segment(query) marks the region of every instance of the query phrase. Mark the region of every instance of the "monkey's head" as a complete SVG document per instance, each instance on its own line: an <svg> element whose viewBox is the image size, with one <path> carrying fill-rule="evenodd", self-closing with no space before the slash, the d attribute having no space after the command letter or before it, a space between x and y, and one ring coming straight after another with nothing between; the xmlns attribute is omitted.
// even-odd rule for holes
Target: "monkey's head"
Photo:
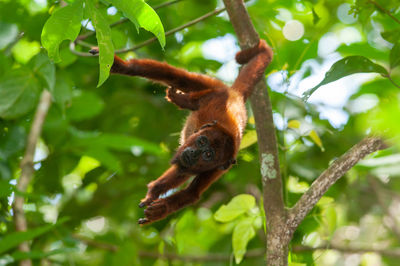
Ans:
<svg viewBox="0 0 400 266"><path fill-rule="evenodd" d="M182 170L195 173L202 172L219 168L223 170L227 169L230 165L235 163L234 157L234 143L232 137L226 133L221 129L217 127L209 127L199 131L188 138L184 145L181 146L176 153L171 162L173 164L177 164Z"/></svg>

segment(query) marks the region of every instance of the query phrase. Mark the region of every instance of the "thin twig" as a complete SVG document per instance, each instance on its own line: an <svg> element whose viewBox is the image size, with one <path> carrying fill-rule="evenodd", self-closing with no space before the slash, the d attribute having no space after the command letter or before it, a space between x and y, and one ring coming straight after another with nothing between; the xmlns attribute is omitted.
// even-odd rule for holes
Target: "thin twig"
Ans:
<svg viewBox="0 0 400 266"><path fill-rule="evenodd" d="M72 237L76 239L89 246L113 252L115 252L119 250L119 247L115 245L108 243L97 241L87 237L76 234L72 234Z"/></svg>
<svg viewBox="0 0 400 266"><path fill-rule="evenodd" d="M155 10L172 5L179 2L183 1L185 0L176 0L172 1L160 4L151 8L153 8L153 10ZM95 31L92 31L85 34L78 36L77 40L83 40L95 34ZM130 20L128 18L124 18L120 20L111 24L110 23L110 27L114 27L118 25L122 24Z"/></svg>
<svg viewBox="0 0 400 266"><path fill-rule="evenodd" d="M18 180L16 187L19 192L26 192L28 186L32 178L34 172L33 163L34 158L34 154L39 137L40 136L44 121L51 103L51 94L46 90L44 90L41 95L41 98L36 110L35 116L30 130L26 147L25 153L20 165L21 169L21 174ZM15 194L15 198L13 206L14 218L15 227L16 231L27 231L27 223L24 211L23 210L24 201L25 201L24 197L19 195L20 194ZM29 243L25 241L19 245L19 250L23 252L29 252L30 248ZM20 261L20 265L27 266L32 264L30 259Z"/></svg>
<svg viewBox="0 0 400 266"><path fill-rule="evenodd" d="M369 0L367 1L374 5L383 12L389 16L395 21L399 24L400 24L400 20L395 17L390 11L384 8L375 1L373 0Z"/></svg>
<svg viewBox="0 0 400 266"><path fill-rule="evenodd" d="M400 256L400 249L398 248L394 249L380 248L365 248L353 247L339 246L329 245L325 245L323 246L316 247L302 246L296 246L292 247L292 251L298 253L311 251L324 250L334 250L339 251L345 253L377 253L384 256L395 257L399 258Z"/></svg>
<svg viewBox="0 0 400 266"><path fill-rule="evenodd" d="M367 155L372 153L378 150L386 148L386 146L380 137L366 137L329 166L312 184L306 193L305 192L295 205L289 212L287 223L289 233L292 234L308 213L315 205L326 191L340 178L357 163Z"/></svg>
<svg viewBox="0 0 400 266"><path fill-rule="evenodd" d="M14 46L19 42L19 40L23 38L24 34L24 32L20 32L14 39L12 42L8 44L4 51L4 54L7 56L11 54L11 51Z"/></svg>
<svg viewBox="0 0 400 266"><path fill-rule="evenodd" d="M140 251L138 256L142 257L159 259L158 258L170 260L176 260L184 262L229 262L233 256L229 254L216 254L210 253L202 255L182 255L171 253L166 253L162 254L153 252L144 251ZM257 258L261 257L265 255L265 251L262 249L256 249L252 250L248 250L244 256L246 258Z"/></svg>
<svg viewBox="0 0 400 266"><path fill-rule="evenodd" d="M210 17L218 14L226 10L224 9L226 8L221 8L210 12L189 22L185 24L168 31L165 33L165 37L173 34L183 29L187 28L200 22ZM156 36L130 48L127 48L115 51L116 54L123 53L136 50L156 41L157 40ZM72 42L70 44L70 48L71 52L79 56L88 57L99 56L97 55L93 55L89 53L81 52L75 50L75 44L76 43ZM80 44L80 41L78 40L78 44Z"/></svg>

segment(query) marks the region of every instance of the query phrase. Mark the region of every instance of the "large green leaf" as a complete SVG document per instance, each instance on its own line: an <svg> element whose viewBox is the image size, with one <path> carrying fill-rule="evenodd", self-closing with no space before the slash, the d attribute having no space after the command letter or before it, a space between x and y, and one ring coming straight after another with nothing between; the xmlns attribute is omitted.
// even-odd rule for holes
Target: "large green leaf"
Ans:
<svg viewBox="0 0 400 266"><path fill-rule="evenodd" d="M83 5L82 0L77 0L72 4L64 7L54 12L51 16L46 22L43 28L41 37L42 45L47 49L49 57L56 62L60 62L59 47L61 42L68 39L72 41L76 39L79 33L81 26L81 21L83 17Z"/></svg>
<svg viewBox="0 0 400 266"><path fill-rule="evenodd" d="M255 205L255 198L251 195L246 194L243 194L236 196L226 205L221 206L214 215L214 217L217 221L224 222L228 222L233 220L239 216L240 215L248 211L254 207Z"/></svg>
<svg viewBox="0 0 400 266"><path fill-rule="evenodd" d="M151 32L156 36L160 44L163 48L165 45L165 35L163 26L160 19L155 11L147 4L142 0L112 0L113 5L123 12L126 17L134 23L137 28L141 27Z"/></svg>
<svg viewBox="0 0 400 266"><path fill-rule="evenodd" d="M238 264L241 262L246 252L246 248L248 243L255 235L255 231L253 227L253 222L254 218L246 218L238 223L235 227L233 232L232 239L233 250L235 258L235 262Z"/></svg>
<svg viewBox="0 0 400 266"><path fill-rule="evenodd" d="M4 76L0 80L0 117L7 119L16 118L20 116L24 115L33 109L36 105L38 101L40 90L40 84L38 80L30 70L26 68L20 68L9 72Z"/></svg>
<svg viewBox="0 0 400 266"><path fill-rule="evenodd" d="M114 47L111 38L111 30L106 19L103 16L95 7L93 0L86 0L86 10L93 25L96 31L96 36L98 44L99 54L100 74L99 78L98 87L102 85L107 79L114 59Z"/></svg>
<svg viewBox="0 0 400 266"><path fill-rule="evenodd" d="M384 75L388 74L387 70L383 67L379 65L374 63L366 57L360 56L350 56L340 60L333 64L329 71L325 75L324 79L316 86L308 91L304 94L304 98L307 99L321 86L337 80L346 76L357 73L371 73L375 72Z"/></svg>
<svg viewBox="0 0 400 266"><path fill-rule="evenodd" d="M399 65L400 65L400 42L397 42L392 48L390 54L390 64L391 70Z"/></svg>

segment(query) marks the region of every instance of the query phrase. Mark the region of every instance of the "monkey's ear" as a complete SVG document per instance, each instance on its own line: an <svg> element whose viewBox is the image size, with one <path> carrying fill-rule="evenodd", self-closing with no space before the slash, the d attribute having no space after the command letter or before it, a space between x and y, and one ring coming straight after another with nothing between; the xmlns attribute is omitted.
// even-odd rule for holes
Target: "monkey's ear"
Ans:
<svg viewBox="0 0 400 266"><path fill-rule="evenodd" d="M236 162L236 159L232 158L233 159L230 159L217 169L223 170L227 170L232 164L236 164L237 160Z"/></svg>

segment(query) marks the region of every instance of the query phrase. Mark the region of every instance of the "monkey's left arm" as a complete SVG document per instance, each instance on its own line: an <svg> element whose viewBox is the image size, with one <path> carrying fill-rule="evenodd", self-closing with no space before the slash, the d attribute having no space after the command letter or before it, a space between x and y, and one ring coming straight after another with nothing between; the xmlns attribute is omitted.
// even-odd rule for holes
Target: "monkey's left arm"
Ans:
<svg viewBox="0 0 400 266"><path fill-rule="evenodd" d="M198 201L202 193L226 171L221 170L218 169L210 171L201 173L197 176L193 180L188 187L166 198L162 198L155 201L144 211L146 218L139 219L138 224L146 224L154 222L158 220L162 219L168 215L190 204L192 204Z"/></svg>

